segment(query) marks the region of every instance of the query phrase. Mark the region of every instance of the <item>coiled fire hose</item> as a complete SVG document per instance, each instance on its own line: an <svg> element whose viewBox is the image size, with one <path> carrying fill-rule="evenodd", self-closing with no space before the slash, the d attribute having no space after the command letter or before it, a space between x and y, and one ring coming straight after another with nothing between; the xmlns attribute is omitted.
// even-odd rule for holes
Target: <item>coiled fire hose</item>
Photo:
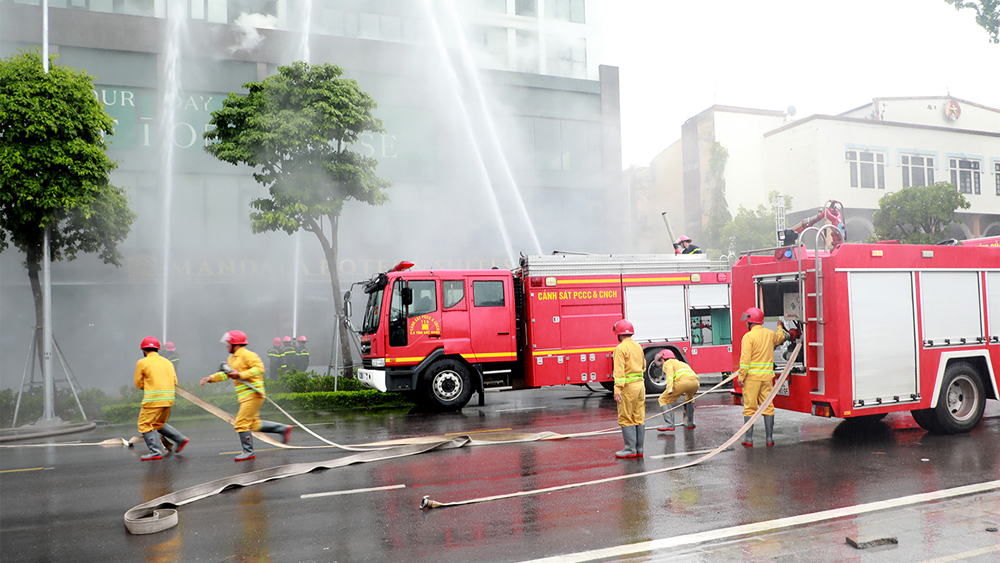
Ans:
<svg viewBox="0 0 1000 563"><path fill-rule="evenodd" d="M480 503L496 500L534 495L598 484L657 474L681 469L698 465L710 459L733 444L752 426L774 399L780 388L787 379L792 367L793 363L788 362L766 398L751 417L744 424L739 430L723 443L705 455L693 461L679 465L655 470L600 479L545 488L451 502L439 502L424 496L420 504L420 508L426 510L434 508L449 507ZM800 350L803 342L799 340L790 358L795 358Z"/></svg>

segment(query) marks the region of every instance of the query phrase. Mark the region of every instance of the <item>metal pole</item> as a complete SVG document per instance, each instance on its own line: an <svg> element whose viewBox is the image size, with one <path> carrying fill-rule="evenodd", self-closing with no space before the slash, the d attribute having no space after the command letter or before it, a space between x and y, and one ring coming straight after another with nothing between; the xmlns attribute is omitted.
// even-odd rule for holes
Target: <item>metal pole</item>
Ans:
<svg viewBox="0 0 1000 563"><path fill-rule="evenodd" d="M51 319L51 299L50 234L49 227L46 227L44 232L43 251L43 305L42 366L44 385L44 409L43 420L50 421L55 419L54 408L54 386L52 370L52 353L51 344L52 340Z"/></svg>
<svg viewBox="0 0 1000 563"><path fill-rule="evenodd" d="M43 70L47 74L49 70L49 56L48 33L49 29L48 12L48 0L42 0L42 37L43 35L42 47Z"/></svg>

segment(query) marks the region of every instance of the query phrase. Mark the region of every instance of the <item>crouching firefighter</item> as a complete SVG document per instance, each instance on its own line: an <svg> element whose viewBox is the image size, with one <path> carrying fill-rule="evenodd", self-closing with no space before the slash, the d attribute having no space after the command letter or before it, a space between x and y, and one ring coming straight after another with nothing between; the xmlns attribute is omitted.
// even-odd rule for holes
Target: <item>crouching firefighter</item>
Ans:
<svg viewBox="0 0 1000 563"><path fill-rule="evenodd" d="M615 453L616 458L628 458L643 457L645 406L645 391L644 374L646 366L642 348L632 338L635 329L630 321L622 319L614 323L613 330L619 341L613 353L614 398L618 405L618 422L622 429L624 449Z"/></svg>
<svg viewBox="0 0 1000 563"><path fill-rule="evenodd" d="M666 407L663 413L664 424L656 429L662 432L674 430L674 413L669 407L683 395L687 401L685 405L686 425L688 429L695 429L693 400L700 387L700 381L698 376L686 363L679 361L671 350L661 350L656 356L654 363L661 367L666 381L665 389L658 399L659 406Z"/></svg>
<svg viewBox="0 0 1000 563"><path fill-rule="evenodd" d="M175 398L175 388L177 381L174 365L167 359L157 354L161 344L155 337L149 336L141 341L140 347L145 357L137 361L134 378L135 387L143 390L143 397L137 426L149 450L148 454L140 456L140 461L161 460L164 454L160 438L157 431L176 445L175 453L179 454L190 440L167 423Z"/></svg>
<svg viewBox="0 0 1000 563"><path fill-rule="evenodd" d="M222 365L220 371L204 378L200 382L203 387L206 383L223 381L228 378L233 380L240 407L234 422L234 428L239 436L243 452L235 457L236 462L255 459L253 444L252 430L283 435L283 443L288 443L293 426L262 420L257 416L265 398L263 378L265 371L263 363L257 354L247 349L247 338L245 332L234 330L224 334L220 342L226 343L229 354L227 363Z"/></svg>

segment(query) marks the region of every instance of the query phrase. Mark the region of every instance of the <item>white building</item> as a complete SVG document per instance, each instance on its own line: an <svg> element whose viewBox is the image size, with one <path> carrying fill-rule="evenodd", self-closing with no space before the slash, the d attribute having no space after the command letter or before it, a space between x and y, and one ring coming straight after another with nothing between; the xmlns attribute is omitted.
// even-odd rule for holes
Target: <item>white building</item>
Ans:
<svg viewBox="0 0 1000 563"><path fill-rule="evenodd" d="M913 185L925 185L940 181L953 182L972 205L956 214L960 223L952 236L963 238L1000 235L1000 110L949 96L930 97L876 98L870 103L835 116L815 115L795 120L784 112L717 106L709 108L683 124L681 139L655 158L650 165L648 194L634 196L666 211L676 235L682 232L696 239L700 236L720 182L712 163L713 152L723 147L730 154L722 176L729 211L734 214L740 205L752 209L766 202L768 191L793 196L793 209L787 218L790 224L833 199L844 203L849 240L865 240L873 233L872 217L882 195ZM633 234L649 231L650 217L633 219Z"/></svg>

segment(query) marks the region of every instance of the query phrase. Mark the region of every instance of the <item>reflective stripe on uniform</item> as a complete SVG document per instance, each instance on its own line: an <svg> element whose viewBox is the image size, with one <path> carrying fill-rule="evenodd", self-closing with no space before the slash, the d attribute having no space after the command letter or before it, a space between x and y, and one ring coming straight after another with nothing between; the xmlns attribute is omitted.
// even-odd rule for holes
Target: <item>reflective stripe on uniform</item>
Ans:
<svg viewBox="0 0 1000 563"><path fill-rule="evenodd" d="M752 363L740 363L740 370L746 370L747 374L774 374L773 363L764 362L762 363L750 362Z"/></svg>
<svg viewBox="0 0 1000 563"><path fill-rule="evenodd" d="M641 381L643 378L643 374L640 372L635 372L633 373L629 373L622 377L616 377L614 381L617 385L619 383L624 384L636 381Z"/></svg>
<svg viewBox="0 0 1000 563"><path fill-rule="evenodd" d="M689 367L680 367L675 369L673 375L673 380L675 381L681 377L686 376L697 377L697 374Z"/></svg>
<svg viewBox="0 0 1000 563"><path fill-rule="evenodd" d="M174 401L175 397L175 393L174 389L165 389L161 390L144 390L144 395L141 403L147 403L161 401Z"/></svg>
<svg viewBox="0 0 1000 563"><path fill-rule="evenodd" d="M262 396L265 396L263 382L252 382L236 381L235 386L238 398L241 398L253 393L258 393Z"/></svg>

